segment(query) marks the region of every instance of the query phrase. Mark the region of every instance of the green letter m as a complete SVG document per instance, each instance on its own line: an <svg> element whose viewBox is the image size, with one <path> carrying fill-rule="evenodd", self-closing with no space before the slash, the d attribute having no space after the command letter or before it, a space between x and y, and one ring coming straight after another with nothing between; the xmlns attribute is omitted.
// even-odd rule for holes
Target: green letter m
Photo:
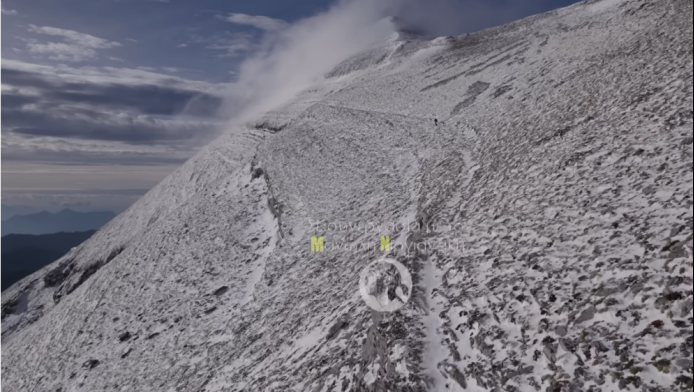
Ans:
<svg viewBox="0 0 694 392"><path fill-rule="evenodd" d="M324 237L322 236L312 236L311 239L311 252L323 252L324 250Z"/></svg>

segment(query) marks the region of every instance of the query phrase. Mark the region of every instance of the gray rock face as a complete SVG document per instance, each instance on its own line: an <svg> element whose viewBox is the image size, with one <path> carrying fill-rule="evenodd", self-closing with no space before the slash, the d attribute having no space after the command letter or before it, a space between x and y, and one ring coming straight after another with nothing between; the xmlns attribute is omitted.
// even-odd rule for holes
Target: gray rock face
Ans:
<svg viewBox="0 0 694 392"><path fill-rule="evenodd" d="M568 332L568 328L566 326L562 325L557 325L555 328L555 332L558 336L563 337L565 337L566 336Z"/></svg>
<svg viewBox="0 0 694 392"><path fill-rule="evenodd" d="M591 320L595 317L596 310L595 307L590 307L582 311L578 317L576 318L575 323L578 324Z"/></svg>
<svg viewBox="0 0 694 392"><path fill-rule="evenodd" d="M691 371L677 361L692 354L692 145L682 141L692 137L692 2L684 0L594 0L453 40L390 41L350 59L292 101L212 143L126 211L61 260L15 284L2 295L2 386L9 391L269 391L379 391L505 390L534 391L691 390ZM362 300L357 288L362 269L381 257L380 236L390 235L389 255L410 270L414 286L406 306L395 313L374 313ZM324 238L323 252L311 249L311 236ZM669 239L673 227L683 228Z"/></svg>

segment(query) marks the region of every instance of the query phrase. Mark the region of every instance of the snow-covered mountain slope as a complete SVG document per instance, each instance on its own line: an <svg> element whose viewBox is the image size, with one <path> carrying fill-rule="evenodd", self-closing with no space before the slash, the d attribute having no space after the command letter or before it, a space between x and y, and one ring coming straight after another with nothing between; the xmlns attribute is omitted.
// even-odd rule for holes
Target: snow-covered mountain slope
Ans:
<svg viewBox="0 0 694 392"><path fill-rule="evenodd" d="M687 0L594 0L479 33L430 41L394 41L344 62L319 83L283 107L215 141L79 248L3 293L2 386L9 391L621 391L683 391L692 389L692 2ZM408 305L394 313L375 313L360 299L358 284L361 270L380 256L380 235L391 235L391 254L412 273L414 289ZM311 252L310 237L323 235L325 252Z"/></svg>

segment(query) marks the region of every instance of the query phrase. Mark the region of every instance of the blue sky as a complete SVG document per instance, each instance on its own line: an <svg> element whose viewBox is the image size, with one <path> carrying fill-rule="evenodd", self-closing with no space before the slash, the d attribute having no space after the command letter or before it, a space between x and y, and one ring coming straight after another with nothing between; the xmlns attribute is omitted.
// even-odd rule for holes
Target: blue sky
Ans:
<svg viewBox="0 0 694 392"><path fill-rule="evenodd" d="M335 14L334 1L318 0L289 2L278 0L231 1L211 0L31 0L4 0L2 10L2 204L28 205L41 209L57 210L66 207L87 210L111 209L119 213L197 151L203 145L224 131L228 120L229 97L243 84L269 90L274 89L272 72L282 68L291 45L280 53L267 53L262 57L275 62L267 65L253 56L271 39L276 39L301 24L322 26L315 34L329 33L331 19L323 17L323 24L305 24L305 19L321 13ZM456 35L493 26L574 3L570 0L353 0L366 10L355 15L374 16L396 13L426 27L434 35ZM343 34L341 38L348 47L352 36ZM331 59L338 60L343 53L337 52ZM267 68L267 73L254 71Z"/></svg>
<svg viewBox="0 0 694 392"><path fill-rule="evenodd" d="M238 63L253 47L265 30L272 27L272 23L258 21L258 16L289 23L327 9L331 2L323 0L292 2L271 0L235 1L197 1L109 0L32 0L31 2L21 1L3 1L3 9L17 12L13 15L4 14L2 30L3 58L34 62L42 57L27 49L28 39L35 39L41 42L49 41L51 37L31 29L30 25L70 30L90 35L119 44L112 47L96 50L97 56L80 59L79 65L108 65L120 67L164 67L174 68L186 77L214 82L227 82ZM43 61L50 60L49 56L43 56Z"/></svg>

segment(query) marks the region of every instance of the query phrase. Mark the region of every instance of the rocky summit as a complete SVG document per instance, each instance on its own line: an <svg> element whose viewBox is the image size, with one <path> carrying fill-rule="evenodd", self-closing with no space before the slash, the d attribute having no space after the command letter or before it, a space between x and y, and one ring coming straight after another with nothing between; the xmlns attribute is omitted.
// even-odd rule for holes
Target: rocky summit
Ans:
<svg viewBox="0 0 694 392"><path fill-rule="evenodd" d="M692 152L692 0L593 0L473 34L425 40L399 34L344 62L283 106L232 130L209 145L131 207L61 259L10 287L2 295L2 385L6 391L48 392L99 391L173 392L482 391L635 391L692 391ZM407 267L413 282L405 306L391 313L370 309L360 294L360 272L383 257Z"/></svg>

